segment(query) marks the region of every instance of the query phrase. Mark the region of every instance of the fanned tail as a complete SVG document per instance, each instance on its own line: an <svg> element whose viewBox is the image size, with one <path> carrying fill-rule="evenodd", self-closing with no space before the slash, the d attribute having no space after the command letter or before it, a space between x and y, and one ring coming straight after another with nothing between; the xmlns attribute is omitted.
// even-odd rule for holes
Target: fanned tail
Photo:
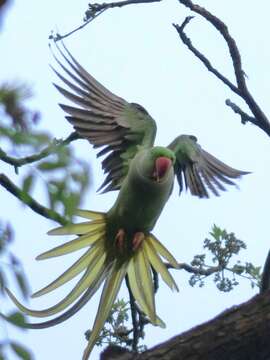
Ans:
<svg viewBox="0 0 270 360"><path fill-rule="evenodd" d="M144 240L136 253L120 266L116 259L113 265L110 272L107 277L102 293L98 310L93 327L88 343L84 353L83 360L87 360L104 325L114 302L124 277L127 274L132 293L139 307L148 318L153 325L159 326L164 328L165 324L156 314L153 282L151 274L151 265L155 270L172 290L179 290L173 278L161 259L160 255L166 259L174 267L178 267L177 262L171 253L150 233Z"/></svg>
<svg viewBox="0 0 270 360"><path fill-rule="evenodd" d="M32 295L32 297L37 297L43 295L52 291L63 285L81 273L84 272L80 279L67 296L55 305L42 310L33 310L26 307L17 300L10 290L6 289L10 298L21 311L33 317L48 317L62 312L72 304L75 303L73 307L65 313L58 317L49 321L42 323L26 324L25 326L31 328L43 328L53 326L65 320L76 313L81 307L87 303L99 288L109 272L110 266L107 262L105 248L105 234L106 218L104 213L82 210L78 210L77 215L92 220L84 223L75 224L71 224L51 230L48 234L53 235L83 234L74 239L52 249L38 256L37 259L41 260L64 255L78 250L87 247L87 251L71 266L62 274L49 284Z"/></svg>
<svg viewBox="0 0 270 360"><path fill-rule="evenodd" d="M129 253L123 260L123 254L118 258L116 253L115 257L109 256L106 244L106 214L92 211L78 210L76 214L89 220L83 223L71 224L48 231L50 235L65 235L74 234L81 235L74 239L45 252L36 258L40 260L61 256L87 247L86 252L71 266L62 274L49 284L33 294L32 297L38 297L56 289L83 272L83 274L72 290L58 303L48 308L41 310L32 310L21 304L11 292L7 289L9 297L21 311L31 316L41 318L56 315L53 319L38 323L27 323L25 327L36 329L51 327L66 320L78 312L93 296L105 280L99 305L88 343L83 356L83 360L87 360L109 315L111 309L119 291L123 279L127 274L130 288L138 306L153 325L165 327L164 322L156 315L155 301L152 274L152 268L159 274L167 285L173 290L178 290L176 283L167 268L164 264L162 258L166 259L173 267L178 267L177 262L170 252L151 234L146 234L139 248L131 254Z"/></svg>

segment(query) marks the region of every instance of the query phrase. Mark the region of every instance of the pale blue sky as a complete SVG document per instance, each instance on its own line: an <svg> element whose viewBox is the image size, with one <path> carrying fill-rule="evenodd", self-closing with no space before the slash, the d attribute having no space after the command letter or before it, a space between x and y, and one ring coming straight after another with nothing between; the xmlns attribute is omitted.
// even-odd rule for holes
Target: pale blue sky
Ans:
<svg viewBox="0 0 270 360"><path fill-rule="evenodd" d="M204 148L232 166L254 172L239 182L240 190L232 188L221 197L208 200L198 200L185 193L179 199L177 187L153 233L175 254L178 261L189 262L195 254L202 252L202 242L214 223L231 231L247 243L248 249L242 254L242 259L262 266L269 248L269 140L263 132L251 125L242 126L239 119L224 103L227 97L246 108L241 101L204 69L200 62L184 47L170 23L176 22L181 23L188 12L177 1L168 0L158 4L136 6L108 11L83 30L69 38L66 43L73 54L93 75L112 91L128 100L142 104L156 120L158 125L157 144L166 145L178 134L189 133L196 135ZM56 79L47 65L53 61L48 47L48 35L53 28L63 33L70 30L79 24L88 2L80 0L69 2L62 0L45 2L30 0L22 2L14 2L7 15L1 31L0 51L1 55L0 80L19 79L28 81L33 87L36 96L30 104L42 112L42 127L49 130L58 138L67 136L71 130L57 104L61 98L50 83ZM228 0L224 1L202 0L200 4L212 11L227 23L241 50L244 69L248 76L248 86L266 114L270 114L269 31L269 1L261 0L258 8L254 2ZM246 282L229 294L221 294L210 283L202 289L192 288L187 285L188 275L176 270L174 274L180 289L180 293L173 293L162 284L156 300L158 313L168 326L165 330L148 326L146 330L146 345L151 346L211 318L230 306L243 302L255 294ZM48 283L73 261L68 258L36 263L35 256L58 243L59 238L50 238L45 234L54 224L23 207L13 198L0 188L1 203L0 218L11 220L16 232L15 252L23 261L33 291ZM97 307L97 296L78 315L63 324L50 329L16 334L17 338L29 345L35 352L37 360L58 359L78 359L85 346L83 332L92 326ZM225 75L233 80L233 73L227 50L221 38L207 23L196 17L187 29L193 41ZM84 202L84 208L105 211L111 207L115 194L96 195L95 190L103 179L99 164L95 159L94 152L86 142L77 142L76 152L89 161L93 171L94 183ZM31 307L38 308L48 307L66 293L65 289L31 302ZM1 163L1 172L6 171L15 182L15 174ZM93 351L92 359L97 359L100 352L99 347ZM15 331L9 327L10 336ZM36 197L44 201L37 192Z"/></svg>

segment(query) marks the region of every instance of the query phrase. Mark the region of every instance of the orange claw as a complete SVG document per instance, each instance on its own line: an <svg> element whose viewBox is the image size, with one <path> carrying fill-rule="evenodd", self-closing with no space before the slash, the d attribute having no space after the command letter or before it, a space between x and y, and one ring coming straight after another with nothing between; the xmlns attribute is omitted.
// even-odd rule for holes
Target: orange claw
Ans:
<svg viewBox="0 0 270 360"><path fill-rule="evenodd" d="M138 249L145 238L145 236L143 232L138 232L134 234L133 241L132 240L133 248L132 246L133 251L136 251Z"/></svg>
<svg viewBox="0 0 270 360"><path fill-rule="evenodd" d="M119 229L115 237L116 245L120 252L123 253L124 248L125 232L123 229Z"/></svg>

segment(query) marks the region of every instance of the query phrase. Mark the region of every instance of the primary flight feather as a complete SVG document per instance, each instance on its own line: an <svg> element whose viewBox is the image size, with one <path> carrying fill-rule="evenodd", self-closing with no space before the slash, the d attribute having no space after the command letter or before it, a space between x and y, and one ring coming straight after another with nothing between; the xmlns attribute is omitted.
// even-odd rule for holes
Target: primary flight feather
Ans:
<svg viewBox="0 0 270 360"><path fill-rule="evenodd" d="M97 81L80 65L63 45L63 48L57 47L61 60L54 56L63 72L53 69L66 87L54 84L60 93L75 105L59 104L66 113L66 118L81 137L87 139L94 147L100 149L97 156L103 156L102 167L106 176L100 188L103 192L119 190L115 205L106 213L83 210L78 210L77 215L86 219L83 223L67 225L50 231L49 235L59 235L74 234L77 238L37 256L38 260L64 255L87 247L86 252L69 268L50 284L33 294L34 298L52 291L82 273L77 284L65 298L52 307L42 310L31 310L22 305L8 289L8 294L21 311L35 317L45 317L64 312L51 320L27 325L31 328L43 328L55 325L69 318L88 302L104 281L104 283L98 310L87 346L82 359L87 360L112 307L124 277L128 277L131 290L138 306L153 325L166 326L156 313L152 274L153 268L170 288L178 290L176 283L162 260L164 259L177 269L177 262L173 256L151 232L172 192L175 176L179 184L180 194L186 187L192 195L207 199L210 192L219 197L219 192L226 190L225 185L234 185L234 180L247 173L228 166L201 148L194 135L180 135L166 147L154 146L156 131L156 122L141 105L129 102L113 94Z"/></svg>

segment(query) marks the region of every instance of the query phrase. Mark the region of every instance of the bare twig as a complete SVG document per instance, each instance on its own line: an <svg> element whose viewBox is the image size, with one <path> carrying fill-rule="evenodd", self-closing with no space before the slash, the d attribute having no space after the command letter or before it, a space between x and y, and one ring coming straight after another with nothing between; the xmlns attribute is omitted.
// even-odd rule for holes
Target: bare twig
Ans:
<svg viewBox="0 0 270 360"><path fill-rule="evenodd" d="M158 274L155 270L154 268L150 268L152 269L153 283L154 289L154 293L158 293L157 292L159 288L159 279Z"/></svg>
<svg viewBox="0 0 270 360"><path fill-rule="evenodd" d="M248 122L254 123L253 124L258 126L258 122L256 118L250 116L243 111L239 106L234 103L229 99L226 99L225 104L230 107L235 113L240 115L242 124L246 124Z"/></svg>
<svg viewBox="0 0 270 360"><path fill-rule="evenodd" d="M105 11L109 9L118 7L119 8L129 5L151 3L160 2L163 0L128 0L124 1L120 1L108 3L97 4L97 3L88 5L88 9L85 13L84 23L79 26L68 33L61 35L58 33L55 35L50 35L49 37L50 41L51 39L55 41L63 40L64 38L68 37L86 26L100 15Z"/></svg>
<svg viewBox="0 0 270 360"><path fill-rule="evenodd" d="M57 32L55 36L53 33L49 36L49 40L52 40L56 42L64 39L70 36L76 32L82 29L86 26L96 18L103 13L106 9L103 10L97 13L91 17L87 20L85 18L85 22L76 28L69 32L63 35L61 35L58 33Z"/></svg>
<svg viewBox="0 0 270 360"><path fill-rule="evenodd" d="M22 202L29 207L34 211L44 217L55 221L62 225L68 224L68 220L63 217L57 213L55 211L45 207L39 203L33 198L28 194L24 192L18 187L4 174L0 174L0 185L2 185L5 189L11 193Z"/></svg>
<svg viewBox="0 0 270 360"><path fill-rule="evenodd" d="M179 2L186 6L192 11L202 16L216 28L221 34L225 40L228 46L233 63L236 78L238 87L243 90L247 90L245 78L245 74L242 68L241 56L235 41L231 36L226 25L222 21L207 10L199 5L195 4L190 0L179 0Z"/></svg>
<svg viewBox="0 0 270 360"><path fill-rule="evenodd" d="M67 145L73 141L79 139L80 137L76 132L72 132L67 138L63 140L59 140L55 139L52 143L40 152L36 154L20 158L18 158L12 157L8 155L0 148L0 160L1 160L9 164L14 166L16 168L23 166L23 165L32 163L40 160L55 152L56 148L59 147Z"/></svg>
<svg viewBox="0 0 270 360"><path fill-rule="evenodd" d="M233 65L236 82L236 86L211 65L210 61L200 52L194 47L189 39L184 32L184 29L190 20L190 17L187 17L181 26L174 24L175 27L182 41L188 48L204 65L211 72L220 80L245 101L256 120L254 122L254 118L249 116L245 117L245 122L248 121L259 127L270 137L270 123L268 119L249 91L246 83L245 72L243 71L241 57L239 50L235 41L230 34L226 25L218 18L204 8L194 3L190 0L179 0L179 2L208 21L220 32L228 47ZM241 115L241 119L243 120L243 113L242 109L240 114L239 110L237 113Z"/></svg>
<svg viewBox="0 0 270 360"><path fill-rule="evenodd" d="M139 340L139 331L137 317L138 313L137 308L134 297L132 293L132 291L130 287L128 276L126 276L125 279L129 294L130 302L130 306L132 321L132 329L133 333L132 344L132 349L133 351L137 351L137 348Z"/></svg>
<svg viewBox="0 0 270 360"><path fill-rule="evenodd" d="M182 41L195 56L200 59L202 63L206 66L207 69L211 72L219 79L228 86L231 90L239 95L241 95L241 94L237 87L227 78L220 73L217 69L213 67L209 60L197 49L194 47L191 41L187 36L184 31L186 25L195 17L189 16L184 21L181 26L174 24L173 25L177 31Z"/></svg>
<svg viewBox="0 0 270 360"><path fill-rule="evenodd" d="M163 0L126 0L124 1L118 1L109 3L95 4L89 4L89 9L87 13L86 11L86 16L89 14L97 12L111 8L119 7L123 7L129 5L151 3L157 2L161 2Z"/></svg>

